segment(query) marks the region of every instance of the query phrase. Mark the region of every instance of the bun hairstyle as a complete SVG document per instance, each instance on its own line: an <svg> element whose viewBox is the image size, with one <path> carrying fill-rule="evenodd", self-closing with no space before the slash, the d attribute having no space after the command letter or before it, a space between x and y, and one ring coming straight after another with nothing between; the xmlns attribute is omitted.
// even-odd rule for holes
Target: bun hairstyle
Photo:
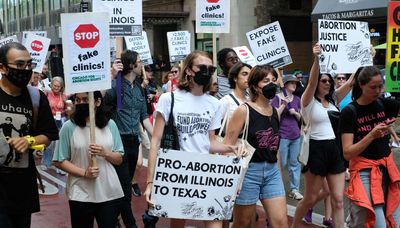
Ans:
<svg viewBox="0 0 400 228"><path fill-rule="evenodd" d="M364 85L370 82L372 78L378 75L381 76L379 69L374 66L369 66L365 67L359 67L356 72L354 78L352 92L352 100L357 100L360 96L361 98L362 92L361 85Z"/></svg>

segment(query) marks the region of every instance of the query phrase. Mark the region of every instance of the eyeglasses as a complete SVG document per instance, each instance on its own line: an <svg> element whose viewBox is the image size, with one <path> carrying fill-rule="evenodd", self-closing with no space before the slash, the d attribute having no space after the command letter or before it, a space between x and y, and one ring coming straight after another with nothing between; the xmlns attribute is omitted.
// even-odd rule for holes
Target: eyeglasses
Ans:
<svg viewBox="0 0 400 228"><path fill-rule="evenodd" d="M346 78L344 77L337 77L336 80L346 80Z"/></svg>
<svg viewBox="0 0 400 228"><path fill-rule="evenodd" d="M171 73L176 74L179 72L177 71L170 71Z"/></svg>
<svg viewBox="0 0 400 228"><path fill-rule="evenodd" d="M200 69L200 71L206 71L206 70L211 74L213 74L215 72L216 68L215 66L209 65L200 64L198 65L193 65Z"/></svg>
<svg viewBox="0 0 400 228"><path fill-rule="evenodd" d="M37 65L37 63L36 62L32 62L32 60L26 61L20 60L18 60L14 62L9 62L6 64L10 65L14 65L18 68L16 69L30 69L28 70L34 69Z"/></svg>
<svg viewBox="0 0 400 228"><path fill-rule="evenodd" d="M328 83L330 84L334 83L330 80L328 79L321 79L320 82L324 84Z"/></svg>

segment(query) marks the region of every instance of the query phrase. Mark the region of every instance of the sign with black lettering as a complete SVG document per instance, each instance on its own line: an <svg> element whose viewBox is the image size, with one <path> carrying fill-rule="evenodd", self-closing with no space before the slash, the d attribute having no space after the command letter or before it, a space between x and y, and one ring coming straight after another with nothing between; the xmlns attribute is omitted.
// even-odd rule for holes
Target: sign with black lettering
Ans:
<svg viewBox="0 0 400 228"><path fill-rule="evenodd" d="M145 65L153 64L153 62L150 50L148 41L147 34L144 30L141 36L125 36L125 41L127 48L127 49L138 52L141 60Z"/></svg>
<svg viewBox="0 0 400 228"><path fill-rule="evenodd" d="M320 63L320 73L353 73L361 66L372 66L372 58L370 48L370 34L367 22L355 21L318 20L318 27L319 43L321 48Z"/></svg>
<svg viewBox="0 0 400 228"><path fill-rule="evenodd" d="M64 58L63 58L65 77L65 89L68 94L83 92L90 92L98 90L105 90L111 88L110 63L110 42L108 18L108 14L104 12L98 13L93 13L81 13L61 14L62 37Z"/></svg>
<svg viewBox="0 0 400 228"><path fill-rule="evenodd" d="M387 38L386 61L386 68L385 91L390 92L400 92L400 31L400 2L396 1L390 1L388 8L388 19L387 23L388 27L387 32Z"/></svg>
<svg viewBox="0 0 400 228"><path fill-rule="evenodd" d="M196 0L196 33L230 33L230 0Z"/></svg>
<svg viewBox="0 0 400 228"><path fill-rule="evenodd" d="M233 208L241 178L244 174L243 161L235 156L228 156L205 154L181 151L169 150L164 151L160 148L155 167L151 200L155 203L155 207L151 208L150 213L155 216L173 218L203 220L227 220L231 219Z"/></svg>
<svg viewBox="0 0 400 228"><path fill-rule="evenodd" d="M15 42L19 42L17 36L15 35L8 37L5 38L0 40L0 47L3 46L8 43Z"/></svg>
<svg viewBox="0 0 400 228"><path fill-rule="evenodd" d="M140 36L142 32L142 0L122 0L93 0L93 12L106 12L109 14L110 34L112 36Z"/></svg>
<svg viewBox="0 0 400 228"><path fill-rule="evenodd" d="M168 48L169 50L170 62L176 62L185 59L187 55L191 52L190 47L190 33L187 31L176 31L172 32L167 32Z"/></svg>
<svg viewBox="0 0 400 228"><path fill-rule="evenodd" d="M280 25L278 21L269 24L261 27L246 33L247 38L255 58L258 65L269 64L275 67L281 67L292 63L292 60L284 38Z"/></svg>
<svg viewBox="0 0 400 228"><path fill-rule="evenodd" d="M49 47L51 40L48 38L30 33L28 33L22 44L26 47L30 54L33 63L36 63L36 67L32 70L35 72L41 73L46 60L46 58Z"/></svg>

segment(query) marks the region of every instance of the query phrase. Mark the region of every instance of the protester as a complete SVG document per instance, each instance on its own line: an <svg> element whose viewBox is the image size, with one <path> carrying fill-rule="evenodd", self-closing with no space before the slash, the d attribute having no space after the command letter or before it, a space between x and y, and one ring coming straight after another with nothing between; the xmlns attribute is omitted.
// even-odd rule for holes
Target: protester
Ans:
<svg viewBox="0 0 400 228"><path fill-rule="evenodd" d="M76 93L74 99L75 107L75 111L72 118L65 123L60 132L60 139L57 143L53 159L55 166L69 173L67 180L66 193L68 197L70 209L72 227L93 227L95 218L99 227L116 227L117 223L117 218L120 211L120 202L124 195L116 172L113 165L118 165L122 163L123 151L123 147L119 133L115 122L106 118L104 114L102 96L99 91L94 91L95 113L95 143L90 143L89 112L88 93ZM94 166L91 160L91 156L95 156L98 166Z"/></svg>
<svg viewBox="0 0 400 228"><path fill-rule="evenodd" d="M345 167L328 115L327 111L338 111L333 98L334 88L333 78L328 74L319 74L319 61L320 47L317 43L313 48L314 60L311 70L308 85L301 99L301 113L306 123L310 123L310 130L309 155L307 165L303 167L303 172L305 179L305 185L304 198L298 203L292 227L297 227L306 213L308 209L312 208L318 201L326 197L322 190L325 176L328 183L331 198L333 223L334 227L343 227L344 221L343 199L344 183L344 175ZM335 91L339 102L349 90L350 86L346 85L341 89ZM347 87L347 90L342 89Z"/></svg>
<svg viewBox="0 0 400 228"><path fill-rule="evenodd" d="M347 79L347 75L343 74L337 74L335 78L335 82L336 88L339 88L346 83ZM346 95L341 101L338 105L341 111L344 107L352 101L352 95L351 90L350 92L346 94ZM353 77L352 77L348 79L350 80L353 81Z"/></svg>
<svg viewBox="0 0 400 228"><path fill-rule="evenodd" d="M349 227L399 227L400 223L400 173L393 158L392 152L389 146L389 142L390 136L389 131L391 124L399 114L399 102L395 100L379 98L382 91L382 81L380 73L378 69L372 66L359 68L355 75L355 82L353 86L352 95L353 101L343 109L340 119L340 125L339 130L341 134L344 158L349 161L350 177L349 185L346 191L346 196L351 200L349 218L346 222Z"/></svg>
<svg viewBox="0 0 400 228"><path fill-rule="evenodd" d="M169 72L172 74L172 77L168 76L169 79L167 83L167 92L175 91L177 89L179 76L180 71L180 67L178 65L174 65Z"/></svg>
<svg viewBox="0 0 400 228"><path fill-rule="evenodd" d="M301 98L305 90L305 87L303 79L303 72L300 70L296 69L295 71L294 69L293 76L295 76L296 77L298 81L297 81L295 93L294 91L293 94L294 95Z"/></svg>
<svg viewBox="0 0 400 228"><path fill-rule="evenodd" d="M249 110L249 119L248 136L247 141L256 149L251 159L246 172L239 195L236 199L234 209L234 216L233 227L253 227L255 219L257 201L260 200L269 219L269 224L273 227L288 227L286 202L284 186L278 164L279 128L279 115L277 111L269 102L275 97L277 86L274 84L272 79L278 77L277 73L272 66L266 65L262 66L256 66L252 68L248 79L251 101L242 105L237 108L229 122L227 132L224 141L230 145L235 145L239 135L243 128L247 114L247 105Z"/></svg>
<svg viewBox="0 0 400 228"><path fill-rule="evenodd" d="M226 95L228 95L231 91L228 78L229 71L233 65L239 61L239 59L237 55L233 49L229 48L223 48L217 53L217 57L218 65L221 67L222 71L217 77L218 86L219 90L216 96L219 100L220 99Z"/></svg>
<svg viewBox="0 0 400 228"><path fill-rule="evenodd" d="M117 85L117 79L112 80L112 88L106 91L104 99L105 104L112 107L111 117L115 122L120 133L124 148L124 155L122 164L115 167L124 192L124 199L121 208L121 216L126 227L136 227L135 219L132 213L131 201L132 193L132 188L131 183L135 170L138 157L139 145L140 124L143 124L146 130L150 133L152 132L152 125L149 120L147 113L146 99L141 84L138 79L142 72L142 64L138 53L130 50L124 50L121 55L121 63L117 62L113 63L113 68L117 68L111 72L117 72L122 69L121 85ZM120 88L122 94L118 95L117 92Z"/></svg>
<svg viewBox="0 0 400 228"><path fill-rule="evenodd" d="M290 187L289 197L300 201L304 196L299 192L300 182L300 176L301 166L297 159L300 149L300 143L301 143L299 123L301 119L300 108L300 98L292 94L295 90L298 79L291 75L283 77L283 83L284 87L281 92L272 100L272 104L277 110L280 115L280 138L279 151L281 168L284 168L288 164Z"/></svg>
<svg viewBox="0 0 400 228"><path fill-rule="evenodd" d="M40 81L41 80L40 75L39 73L35 72L33 72L32 75L30 82L30 86L34 87L43 91L44 88Z"/></svg>
<svg viewBox="0 0 400 228"><path fill-rule="evenodd" d="M211 83L210 88L208 92L211 96L216 96L216 93L217 95L219 89L218 87L217 78L213 76L211 80Z"/></svg>
<svg viewBox="0 0 400 228"><path fill-rule="evenodd" d="M219 129L221 122L221 110L217 99L209 95L207 92L210 86L212 76L216 69L212 64L212 59L208 53L200 51L194 51L186 57L179 80L178 90L174 92L174 106L173 113L174 121L178 126L182 118L200 116L204 119L206 128L191 132L185 132L183 128L177 127L180 147L181 151L187 151L207 154L210 153L229 153L236 152L236 147L232 146L228 146L218 142L215 137L215 129ZM153 179L157 155L165 124L169 117L171 109L171 93L164 93L160 98L156 110L156 116L154 130L149 154L147 180L147 187L145 193L146 199L150 205L154 205L155 202L150 201L150 195L153 184ZM185 220L171 218L170 223L171 228L185 227ZM222 221L205 221L205 227L222 227ZM209 114L203 115L206 109ZM190 123L194 125L199 123ZM204 131L208 132L205 135Z"/></svg>
<svg viewBox="0 0 400 228"><path fill-rule="evenodd" d="M0 217L0 226L5 227L30 227L31 221L31 214L40 211L37 178L37 172L35 166L32 150L27 148L33 145L45 144L48 145L50 141L58 139L58 134L46 96L41 92L36 89L27 87L32 75L32 70L36 65L32 63L32 59L26 48L21 43L8 43L0 48L0 70L2 77L0 81L0 127L2 131L0 135ZM11 159L5 160L8 154Z"/></svg>
<svg viewBox="0 0 400 228"><path fill-rule="evenodd" d="M162 84L163 82L162 89L163 93L166 93L168 90L168 83L174 78L174 74L171 72L169 71L165 73L162 78Z"/></svg>

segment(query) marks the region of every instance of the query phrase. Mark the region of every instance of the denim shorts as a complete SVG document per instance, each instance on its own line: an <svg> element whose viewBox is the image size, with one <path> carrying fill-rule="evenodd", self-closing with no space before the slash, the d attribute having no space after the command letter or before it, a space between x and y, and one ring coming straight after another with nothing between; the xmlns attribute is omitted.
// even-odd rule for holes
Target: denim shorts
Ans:
<svg viewBox="0 0 400 228"><path fill-rule="evenodd" d="M283 182L278 167L277 163L258 162L260 163L251 162L245 175L239 195L236 200L235 203L239 205L251 205L256 204L258 200L275 198L278 197L285 196L285 192Z"/></svg>

